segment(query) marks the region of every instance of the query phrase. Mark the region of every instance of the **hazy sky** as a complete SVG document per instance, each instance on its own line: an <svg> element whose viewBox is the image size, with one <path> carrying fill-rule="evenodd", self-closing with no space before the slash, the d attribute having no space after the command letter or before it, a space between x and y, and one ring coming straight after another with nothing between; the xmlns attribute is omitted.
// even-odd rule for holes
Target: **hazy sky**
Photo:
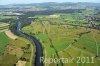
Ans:
<svg viewBox="0 0 100 66"><path fill-rule="evenodd" d="M100 4L100 0L0 0L0 5L11 4L16 4L14 3L18 4L22 4L35 3L48 2L93 2L98 3L99 2Z"/></svg>

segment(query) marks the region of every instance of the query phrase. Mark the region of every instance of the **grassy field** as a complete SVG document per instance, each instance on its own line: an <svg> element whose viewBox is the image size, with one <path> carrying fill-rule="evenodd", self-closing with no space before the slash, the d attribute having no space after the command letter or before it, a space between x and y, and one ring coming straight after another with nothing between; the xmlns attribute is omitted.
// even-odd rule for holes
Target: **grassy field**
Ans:
<svg viewBox="0 0 100 66"><path fill-rule="evenodd" d="M7 54L3 56L0 56L0 65L3 66L14 66L14 65L17 61L18 60L16 56Z"/></svg>
<svg viewBox="0 0 100 66"><path fill-rule="evenodd" d="M0 66L14 66L14 64L17 64L15 63L19 61L17 60L22 60L22 58L24 58L28 61L26 61L26 66L31 66L32 64L33 59L34 55L33 55L35 51L34 52L34 47L31 43L31 42L25 39L20 37L15 40L13 40L7 37L5 33L4 32L0 32Z"/></svg>
<svg viewBox="0 0 100 66"><path fill-rule="evenodd" d="M4 47L5 48L8 43L9 45L9 40L7 36L2 32L0 32L0 53L1 55L4 51Z"/></svg>
<svg viewBox="0 0 100 66"><path fill-rule="evenodd" d="M4 23L0 23L0 27L8 26L10 24Z"/></svg>
<svg viewBox="0 0 100 66"><path fill-rule="evenodd" d="M9 24L7 23L0 23L0 31L3 30L8 29L9 28Z"/></svg>
<svg viewBox="0 0 100 66"><path fill-rule="evenodd" d="M0 19L7 19L11 18L16 19L18 17L16 16L8 16L0 15Z"/></svg>
<svg viewBox="0 0 100 66"><path fill-rule="evenodd" d="M22 56L19 57L19 59L22 58L26 58L27 61L25 62L27 62L26 65L27 66L31 66L32 64L33 59L34 55L33 55L35 51L34 48L34 47L31 43L31 42L23 38L19 38L16 40L14 40L10 42L11 44L21 49L22 50ZM18 50L16 54L20 55L21 53L20 54L21 50L19 53ZM11 52L11 51L10 50L10 52Z"/></svg>
<svg viewBox="0 0 100 66"><path fill-rule="evenodd" d="M34 48L34 47L31 42L23 38L19 37L16 39L15 40L8 37L5 33L6 29L8 30L9 28L9 24L7 23L0 23L0 66L12 66L16 65L16 64L19 60L23 60L24 57L26 60L26 66L32 66L33 59L34 55L33 55L35 51ZM3 18L13 18L11 17L7 17L9 16L5 17L2 17ZM1 16L0 17L1 19Z"/></svg>
<svg viewBox="0 0 100 66"><path fill-rule="evenodd" d="M1 55L4 51L4 47L5 48L8 43L9 45L9 38L6 36L4 32L1 31L7 29L8 29L9 25L10 24L4 23L0 23L0 53Z"/></svg>
<svg viewBox="0 0 100 66"><path fill-rule="evenodd" d="M66 58L75 57L75 58L80 56L81 57L94 57L95 59L95 63L91 64L92 63L86 64L88 63L75 63L76 61L75 59L73 63L64 64L64 66L98 66L100 61L98 60L100 57L100 38L99 40L100 36L100 31L98 30L85 28L85 27L91 25L84 20L85 15L83 14L59 14L59 17L58 15L57 13L57 17L55 16L52 17L51 15L49 16L44 16L46 15L40 16L42 15L36 16L38 18L32 22L32 24L23 28L22 31L23 31L29 34L37 37L37 39L39 39L42 44L44 48L44 51L45 57L58 58L57 54L58 56L59 54L60 58L62 57ZM57 66L57 64L52 63L53 64L48 64L45 66ZM95 58L97 54L98 54L98 58ZM60 66L59 62L58 65Z"/></svg>

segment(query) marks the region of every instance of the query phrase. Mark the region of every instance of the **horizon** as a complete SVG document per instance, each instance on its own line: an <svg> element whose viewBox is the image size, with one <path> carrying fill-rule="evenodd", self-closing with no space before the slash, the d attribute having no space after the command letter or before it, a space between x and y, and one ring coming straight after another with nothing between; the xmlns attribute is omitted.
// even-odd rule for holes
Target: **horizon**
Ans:
<svg viewBox="0 0 100 66"><path fill-rule="evenodd" d="M17 0L12 0L14 1L10 0L1 0L0 3L0 5L4 5L15 4L25 4L38 3L44 3L51 2L60 3L69 2L76 3L80 2L93 3L100 3L100 1L98 0L90 0L86 1L88 0L84 0L78 1L80 0L76 1L78 0L66 0L68 1L64 0L60 1L62 0L52 0L54 1L46 0L42 0L40 1L36 0L32 1L32 0L31 1L27 0L19 0L21 1ZM8 3L8 1L9 1L9 2Z"/></svg>
<svg viewBox="0 0 100 66"><path fill-rule="evenodd" d="M96 4L96 2L42 2L38 3L34 2L36 3L32 2L34 3L17 3L5 4L0 4L1 6L10 5L19 5L17 4L22 5L20 4L24 5L31 4L35 4L48 3L95 3ZM97 3L98 5L100 2Z"/></svg>

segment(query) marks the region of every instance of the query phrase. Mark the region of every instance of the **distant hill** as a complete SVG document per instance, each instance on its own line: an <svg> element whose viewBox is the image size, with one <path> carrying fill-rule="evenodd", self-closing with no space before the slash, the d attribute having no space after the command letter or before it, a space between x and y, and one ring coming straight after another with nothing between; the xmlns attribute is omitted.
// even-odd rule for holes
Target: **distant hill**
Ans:
<svg viewBox="0 0 100 66"><path fill-rule="evenodd" d="M91 7L99 7L100 9L100 3L94 3L80 2L76 3L70 2L59 3L53 2L45 2L43 3L38 3L24 4L14 4L4 5L0 5L0 8L10 8L23 7L29 6L30 7L34 6L39 7L44 7L57 6L75 6L73 7L78 6L82 7L80 6Z"/></svg>

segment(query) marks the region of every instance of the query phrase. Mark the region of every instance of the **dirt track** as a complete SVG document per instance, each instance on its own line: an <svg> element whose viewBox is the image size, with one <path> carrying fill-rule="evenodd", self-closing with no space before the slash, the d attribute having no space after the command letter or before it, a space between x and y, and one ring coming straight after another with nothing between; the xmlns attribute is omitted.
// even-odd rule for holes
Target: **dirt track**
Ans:
<svg viewBox="0 0 100 66"><path fill-rule="evenodd" d="M5 31L5 34L10 38L14 40L18 38L18 36L14 35L10 30L6 30L8 31Z"/></svg>

